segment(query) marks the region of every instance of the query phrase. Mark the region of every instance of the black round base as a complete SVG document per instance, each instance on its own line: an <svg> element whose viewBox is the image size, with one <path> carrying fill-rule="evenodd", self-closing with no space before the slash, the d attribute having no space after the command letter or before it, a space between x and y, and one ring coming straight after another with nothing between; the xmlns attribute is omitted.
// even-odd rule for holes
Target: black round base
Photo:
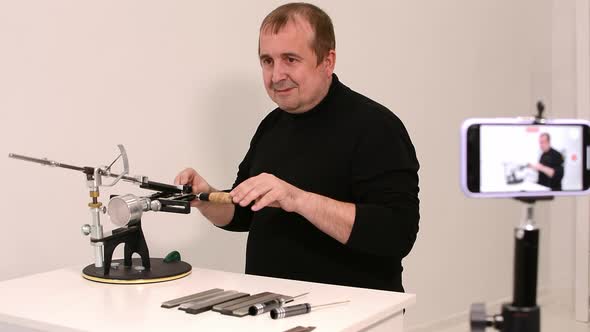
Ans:
<svg viewBox="0 0 590 332"><path fill-rule="evenodd" d="M103 268L96 268L93 263L84 268L81 275L86 279L97 282L112 284L141 284L163 282L178 279L186 276L190 274L192 269L191 265L185 262L180 261L165 263L162 258L150 258L151 268L142 271L135 268L142 266L140 258L133 258L131 267L125 267L123 259L114 260L111 262L120 264L114 269L112 264L108 275L104 275Z"/></svg>

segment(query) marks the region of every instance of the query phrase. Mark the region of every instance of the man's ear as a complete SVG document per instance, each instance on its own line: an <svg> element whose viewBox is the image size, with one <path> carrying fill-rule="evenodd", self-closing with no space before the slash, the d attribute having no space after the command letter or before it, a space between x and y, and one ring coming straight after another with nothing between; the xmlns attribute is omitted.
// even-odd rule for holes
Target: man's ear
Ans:
<svg viewBox="0 0 590 332"><path fill-rule="evenodd" d="M330 50L329 52L324 58L321 65L323 66L323 70L325 71L326 75L331 77L331 76L334 71L336 60L336 54L335 50Z"/></svg>

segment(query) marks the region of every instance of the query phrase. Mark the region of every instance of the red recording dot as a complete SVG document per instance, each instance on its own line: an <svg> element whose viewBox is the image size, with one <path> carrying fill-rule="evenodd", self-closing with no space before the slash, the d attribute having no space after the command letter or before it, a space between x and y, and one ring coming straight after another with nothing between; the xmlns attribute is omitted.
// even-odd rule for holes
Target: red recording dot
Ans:
<svg viewBox="0 0 590 332"><path fill-rule="evenodd" d="M571 159L573 160L571 161L576 161L577 159L577 155L576 154L572 154Z"/></svg>

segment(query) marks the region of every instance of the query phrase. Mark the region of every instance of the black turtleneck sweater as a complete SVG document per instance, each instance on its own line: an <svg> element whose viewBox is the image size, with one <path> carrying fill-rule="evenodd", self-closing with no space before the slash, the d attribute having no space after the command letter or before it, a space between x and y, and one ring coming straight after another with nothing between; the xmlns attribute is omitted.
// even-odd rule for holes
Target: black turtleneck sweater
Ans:
<svg viewBox="0 0 590 332"><path fill-rule="evenodd" d="M543 153L540 158L540 163L545 166L552 168L554 171L553 177L548 177L545 173L541 172L538 173L538 183L544 186L549 187L553 190L561 190L562 186L561 182L564 175L564 166L563 168L564 159L561 153L551 147L548 151Z"/></svg>
<svg viewBox="0 0 590 332"><path fill-rule="evenodd" d="M275 208L265 208L257 212L237 205L233 219L224 229L235 231L249 231L246 256L246 273L267 276L359 287L398 291L403 291L401 275L402 269L401 261L410 251L416 239L419 218L418 173L419 166L411 140L401 121L385 107L353 91L344 85L333 74L333 80L327 95L316 107L302 114L290 114L278 108L271 112L260 124L251 142L248 152L240 165L234 187L248 178L264 173L269 173L301 189L344 202L354 203L356 208L355 220L348 242L344 245L321 231L300 215Z"/></svg>

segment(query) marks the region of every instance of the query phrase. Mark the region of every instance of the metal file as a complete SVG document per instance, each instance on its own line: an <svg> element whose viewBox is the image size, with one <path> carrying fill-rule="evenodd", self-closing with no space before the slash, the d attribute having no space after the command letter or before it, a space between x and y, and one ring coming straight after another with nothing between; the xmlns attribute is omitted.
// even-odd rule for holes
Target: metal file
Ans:
<svg viewBox="0 0 590 332"><path fill-rule="evenodd" d="M209 290L193 294L179 298L167 301L162 303L161 307L166 308L172 308L188 302L196 301L215 294L223 292L223 289L215 288Z"/></svg>
<svg viewBox="0 0 590 332"><path fill-rule="evenodd" d="M223 294L206 300L197 301L191 303L191 305L185 308L186 313L191 314L196 314L211 310L214 305L225 302L233 300L237 298L241 298L249 296L249 294L235 291L228 291Z"/></svg>
<svg viewBox="0 0 590 332"><path fill-rule="evenodd" d="M248 302L248 303L252 303L253 300L256 303L258 303L260 298L274 293L268 292L262 292L264 293L260 293L249 296L248 297L242 298L216 305L211 309L216 312L220 312L230 307L236 306L236 305Z"/></svg>

